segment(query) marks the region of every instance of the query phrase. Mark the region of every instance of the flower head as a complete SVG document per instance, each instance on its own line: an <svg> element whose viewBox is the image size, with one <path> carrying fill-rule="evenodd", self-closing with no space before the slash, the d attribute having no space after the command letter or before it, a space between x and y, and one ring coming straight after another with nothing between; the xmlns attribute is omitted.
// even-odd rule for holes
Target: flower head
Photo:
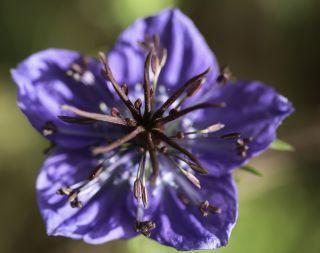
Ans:
<svg viewBox="0 0 320 253"><path fill-rule="evenodd" d="M140 19L122 33L111 51L107 55L100 53L100 61L69 50L49 49L32 55L11 72L18 87L18 104L33 126L54 144L37 180L39 206L49 234L81 239L89 243L101 243L120 238L131 238L139 233L180 250L211 249L226 245L237 217L237 198L235 185L230 172L267 148L275 138L276 128L293 110L289 101L259 81L240 81L230 80L231 73L228 68L220 69L214 56L201 35L192 22L177 9L169 9L151 17Z"/></svg>

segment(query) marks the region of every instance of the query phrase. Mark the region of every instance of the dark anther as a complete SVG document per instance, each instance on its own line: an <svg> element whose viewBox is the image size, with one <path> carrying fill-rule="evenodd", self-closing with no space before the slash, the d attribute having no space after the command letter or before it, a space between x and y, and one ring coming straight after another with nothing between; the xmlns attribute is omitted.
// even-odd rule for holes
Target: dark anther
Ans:
<svg viewBox="0 0 320 253"><path fill-rule="evenodd" d="M71 194L72 190L68 187L64 186L66 187L63 187L59 189L58 189L56 193L60 195L64 195L69 196Z"/></svg>
<svg viewBox="0 0 320 253"><path fill-rule="evenodd" d="M73 208L81 208L82 206L82 201L81 203L78 199L78 191L72 191L68 196L70 197L68 198L71 206Z"/></svg>
<svg viewBox="0 0 320 253"><path fill-rule="evenodd" d="M198 92L202 85L203 84L205 83L206 79L207 78L203 78L198 80L197 80L192 84L190 86L186 93L188 98L189 97L190 97L194 95Z"/></svg>
<svg viewBox="0 0 320 253"><path fill-rule="evenodd" d="M79 61L71 63L67 71L66 70L66 75L73 78L74 80L79 81L81 80L81 78L85 72L87 68L87 59L83 57L81 57Z"/></svg>
<svg viewBox="0 0 320 253"><path fill-rule="evenodd" d="M169 116L170 114L172 116L177 114L178 110L173 108L173 110L172 108L169 112Z"/></svg>
<svg viewBox="0 0 320 253"><path fill-rule="evenodd" d="M208 172L208 170L188 160L173 153L170 153L171 156L176 158L177 159L186 163L190 168L196 172L200 173L201 174L207 174Z"/></svg>
<svg viewBox="0 0 320 253"><path fill-rule="evenodd" d="M150 87L150 94L152 100L153 98L154 92L152 87L151 89Z"/></svg>
<svg viewBox="0 0 320 253"><path fill-rule="evenodd" d="M107 115L103 114L95 113L84 111L72 106L67 105L63 105L61 109L69 111L83 118L90 119L96 121L101 121L116 124L127 126L128 126L127 122L124 119Z"/></svg>
<svg viewBox="0 0 320 253"><path fill-rule="evenodd" d="M136 221L136 227L135 225L136 232L138 232L142 234L147 237L150 237L151 233L152 230L156 228L156 223L152 221Z"/></svg>
<svg viewBox="0 0 320 253"><path fill-rule="evenodd" d="M120 112L116 107L112 107L111 112L111 116L121 118L121 116Z"/></svg>
<svg viewBox="0 0 320 253"><path fill-rule="evenodd" d="M188 205L190 204L190 202L189 198L182 194L183 193L178 193L177 195L180 200L183 204Z"/></svg>
<svg viewBox="0 0 320 253"><path fill-rule="evenodd" d="M176 134L176 138L179 139L183 139L185 137L184 132L180 131L179 130Z"/></svg>
<svg viewBox="0 0 320 253"><path fill-rule="evenodd" d="M206 200L202 202L201 202L199 206L199 209L203 216L206 217L208 216L209 212L215 214L219 214L221 213L221 209L212 205L211 206L207 200Z"/></svg>
<svg viewBox="0 0 320 253"><path fill-rule="evenodd" d="M157 152L154 143L153 138L151 132L147 133L147 145L150 156L151 163L152 167L152 171L151 180L152 184L155 184L157 177L159 173L159 165L156 152Z"/></svg>
<svg viewBox="0 0 320 253"><path fill-rule="evenodd" d="M168 150L167 146L161 146L159 150L161 152L159 153L166 154Z"/></svg>
<svg viewBox="0 0 320 253"><path fill-rule="evenodd" d="M141 110L142 102L140 98L139 98L135 101L134 105L137 110L139 110L139 113L141 113L140 110Z"/></svg>
<svg viewBox="0 0 320 253"><path fill-rule="evenodd" d="M240 133L234 132L235 133L231 133L223 135L220 136L221 139L236 139L240 137Z"/></svg>
<svg viewBox="0 0 320 253"><path fill-rule="evenodd" d="M153 73L156 73L158 69L160 66L159 58L156 56L158 55L152 54L151 59L151 68Z"/></svg>
<svg viewBox="0 0 320 253"><path fill-rule="evenodd" d="M53 122L49 121L48 122L47 121L42 129L42 134L45 136L49 136L57 132L57 128Z"/></svg>
<svg viewBox="0 0 320 253"><path fill-rule="evenodd" d="M230 68L227 66L225 66L221 68L221 72L219 76L217 78L217 82L223 84L225 84L231 79L232 75Z"/></svg>
<svg viewBox="0 0 320 253"><path fill-rule="evenodd" d="M97 121L95 120L82 117L77 117L63 116L61 115L57 117L59 118L59 119L67 123L74 124L91 124Z"/></svg>
<svg viewBox="0 0 320 253"><path fill-rule="evenodd" d="M225 104L223 103L216 104L206 103L201 103L183 109L179 111L172 111L176 109L172 109L167 117L160 118L155 121L160 122L163 124L173 121L187 114L196 110L208 108L221 108L225 106Z"/></svg>
<svg viewBox="0 0 320 253"><path fill-rule="evenodd" d="M128 86L126 84L122 84L121 87L122 90L127 96L129 92Z"/></svg>
<svg viewBox="0 0 320 253"><path fill-rule="evenodd" d="M190 168L197 172L201 174L207 174L208 172L208 170L200 166L199 166L196 164L190 162L187 164L191 167Z"/></svg>
<svg viewBox="0 0 320 253"><path fill-rule="evenodd" d="M145 208L149 207L148 206L148 192L146 187L144 186L142 186L142 201Z"/></svg>
<svg viewBox="0 0 320 253"><path fill-rule="evenodd" d="M65 186L65 187L60 188L56 193L60 195L64 195L68 196L68 199L72 208L81 208L82 206L82 202L78 200L78 191L74 190L73 190L70 188Z"/></svg>
<svg viewBox="0 0 320 253"><path fill-rule="evenodd" d="M137 178L134 183L134 197L138 200L142 198L142 192L143 186L141 181L140 178Z"/></svg>
<svg viewBox="0 0 320 253"><path fill-rule="evenodd" d="M74 208L81 208L83 206L81 200L80 202L77 198L75 199L74 200L70 202L71 207Z"/></svg>
<svg viewBox="0 0 320 253"><path fill-rule="evenodd" d="M103 171L104 170L103 163L102 163L98 165L91 174L88 178L89 181L90 179L90 181L98 177Z"/></svg>
<svg viewBox="0 0 320 253"><path fill-rule="evenodd" d="M136 125L136 121L132 119L128 118L125 118L125 123L126 121L127 126L131 127L135 127Z"/></svg>
<svg viewBox="0 0 320 253"><path fill-rule="evenodd" d="M253 141L253 137L248 137L250 138L239 139L237 140L236 145L237 154L242 157L243 157L243 158L247 156L247 152L249 148L248 144Z"/></svg>
<svg viewBox="0 0 320 253"><path fill-rule="evenodd" d="M148 117L151 111L151 107L152 103L151 102L150 83L150 79L149 72L151 61L152 50L151 49L146 58L144 68L144 86L143 84L144 90L145 109L144 116L147 117Z"/></svg>
<svg viewBox="0 0 320 253"><path fill-rule="evenodd" d="M145 151L146 150L142 147L138 147L137 150L137 151L139 154L143 154Z"/></svg>

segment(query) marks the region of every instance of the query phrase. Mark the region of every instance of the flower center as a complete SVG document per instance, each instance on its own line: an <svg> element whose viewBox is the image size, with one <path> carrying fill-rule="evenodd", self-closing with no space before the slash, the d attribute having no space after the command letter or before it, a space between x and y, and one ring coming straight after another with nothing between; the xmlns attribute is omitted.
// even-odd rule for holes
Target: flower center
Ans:
<svg viewBox="0 0 320 253"><path fill-rule="evenodd" d="M104 78L109 81L122 102L131 114L131 117L124 117L116 106L111 109L111 115L88 112L68 105L61 106L65 110L73 113L79 117L59 116L62 121L74 124L101 122L120 126L124 132L122 136L105 145L92 148L93 155L106 157L106 154L113 154L116 149L122 148L126 151L136 149L140 155L137 172L133 186L133 192L138 204L136 230L149 237L151 230L155 228L155 223L151 221L143 221L143 208L148 207L148 199L147 180L155 187L159 175L159 158L163 157L172 166L178 169L179 176L176 181L184 193L178 196L185 205L190 203L197 205L202 215L207 216L209 212L214 213L221 213L220 209L211 205L208 201L203 199L187 186L186 180L197 188L201 187L200 182L196 176L197 173L204 174L208 172L202 165L195 155L179 143L180 140L193 140L198 138L229 139L234 140L238 155L245 156L248 148L247 144L251 139L240 139L240 133L230 133L218 136L209 135L224 128L224 124L217 122L201 130L193 129L176 131L185 115L200 109L226 107L225 103L200 103L190 106L185 106L185 102L199 91L204 83L209 72L209 68L189 80L174 92L159 107L157 99L157 86L158 78L166 62L167 56L167 50L161 47L158 36L146 36L145 41L141 42L142 47L147 50L147 54L144 66L143 99L137 98L134 102L129 99L129 89L127 85L121 85L116 81L110 68L105 54L99 53L103 66L101 73ZM85 189L93 187L95 180L106 173L106 167L103 161L94 170L88 178L72 187L62 187L58 193L68 196L72 207L81 207L81 203L78 199L79 194ZM85 71L84 68L73 64L66 74L79 80ZM49 121L43 129L43 135L50 135L57 131L56 127ZM229 69L224 68L216 81L223 83L231 76ZM166 124L176 122L174 130L168 128ZM108 165L115 167L120 160L114 164Z"/></svg>

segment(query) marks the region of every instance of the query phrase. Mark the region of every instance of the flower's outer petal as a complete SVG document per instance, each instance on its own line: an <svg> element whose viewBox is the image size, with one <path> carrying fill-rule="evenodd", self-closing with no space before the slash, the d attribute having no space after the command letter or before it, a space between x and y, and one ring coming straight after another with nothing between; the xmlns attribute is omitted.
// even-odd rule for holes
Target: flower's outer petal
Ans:
<svg viewBox="0 0 320 253"><path fill-rule="evenodd" d="M79 53L72 51L60 49L48 49L34 54L19 64L17 68L11 71L12 76L18 87L18 104L20 108L25 114L33 126L41 132L47 122L52 122L61 130L57 133L47 137L52 141L64 146L72 147L76 147L94 142L92 137L84 137L86 132L92 132L92 129L87 126L77 126L73 124L64 123L56 117L59 115L64 115L68 114L60 109L63 104L68 104L86 110L93 112L98 112L100 103L106 103L109 107L113 102L111 94L108 90L105 82L100 75L100 66L98 61L93 59L88 58L88 69L82 81L76 81L67 75L66 73L72 63L80 61L81 57ZM70 135L71 132L75 132L76 137Z"/></svg>
<svg viewBox="0 0 320 253"><path fill-rule="evenodd" d="M38 177L36 186L38 195L38 203L49 235L70 237L76 239L81 239L88 243L98 244L117 239L124 239L134 237L136 233L133 228L135 219L127 210L127 195L131 193L129 185L126 181L116 185L111 182L107 183L90 199L85 200L82 208L71 208L66 196L57 195L56 191L64 186L68 186L86 179L96 165L96 161L89 157L87 150L68 151L64 150L59 150L46 160Z"/></svg>
<svg viewBox="0 0 320 253"><path fill-rule="evenodd" d="M159 78L159 84L165 85L169 92L184 84L186 81L210 67L211 71L208 76L207 86L212 84L218 76L219 68L216 59L214 55L208 46L204 38L191 20L178 9L167 9L155 15L137 20L120 35L108 57L110 65L115 75L119 82L126 82L129 86L143 82L144 64L146 53L138 43L143 41L145 35L159 35L162 46L168 50L168 55L167 62Z"/></svg>
<svg viewBox="0 0 320 253"><path fill-rule="evenodd" d="M245 157L238 156L236 146L236 140L224 140L217 138L198 139L188 143L192 148L192 152L200 159L204 166L208 168L210 174L218 176L228 173L232 169L240 166L252 158L268 148L271 143L275 140L277 128L285 118L293 112L292 104L286 98L279 94L273 89L258 81L238 81L232 82L221 88L216 90L210 94L209 102L218 103L225 102L227 107L219 109L201 110L196 113L193 119L195 128L202 129L212 124L221 123L225 125L223 129L210 135L217 136L235 132L240 133L242 139L252 137L253 139L248 145L249 148Z"/></svg>
<svg viewBox="0 0 320 253"><path fill-rule="evenodd" d="M162 244L176 248L178 250L187 250L214 249L226 245L233 227L237 218L237 193L235 184L231 175L226 175L219 178L205 175L199 177L202 184L202 188L199 193L203 200L208 200L210 204L222 209L221 214L215 214L209 213L208 217L203 217L197 206L192 204L184 204L177 195L177 190L171 187L167 187L163 194L162 201L158 207L154 215L154 219L158 227L152 232L151 237L155 240ZM198 191L190 186L192 188L187 191Z"/></svg>

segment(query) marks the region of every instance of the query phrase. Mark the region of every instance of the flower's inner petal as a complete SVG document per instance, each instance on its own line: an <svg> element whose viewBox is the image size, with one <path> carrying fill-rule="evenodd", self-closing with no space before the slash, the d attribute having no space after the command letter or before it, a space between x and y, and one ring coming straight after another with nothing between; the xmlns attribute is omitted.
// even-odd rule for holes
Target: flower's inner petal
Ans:
<svg viewBox="0 0 320 253"><path fill-rule="evenodd" d="M176 186L167 185L162 200L155 213L153 219L158 225L150 237L166 245L174 247L181 250L206 249L213 249L226 244L228 240L230 231L235 223L237 214L237 198L234 183L231 176L227 176L220 178L209 177L205 176L201 177L201 181L205 187L199 193L183 178L175 178ZM199 205L193 203L199 199L207 200L216 206L220 206L222 210L220 214L210 214L204 218L199 209ZM170 230L166 229L170 226Z"/></svg>
<svg viewBox="0 0 320 253"><path fill-rule="evenodd" d="M235 144L230 140L224 140L205 138L190 140L188 144L201 158L200 159L209 166L217 167L220 172L223 172L222 168L225 168L225 172L239 166L253 156L260 153L268 147L275 138L276 129L285 117L292 113L292 106L290 102L270 88L259 82L244 82L238 81L234 83L229 83L221 89L216 91L212 98L217 103L224 101L227 105L219 110L214 110L210 114L205 111L199 111L194 115L192 127L196 129L200 129L205 127L211 122L221 122L225 127L218 132L221 135L236 132L240 133L240 137ZM246 148L245 156L239 156L239 152L238 147L244 140Z"/></svg>
<svg viewBox="0 0 320 253"><path fill-rule="evenodd" d="M77 126L64 123L57 118L58 115L62 115L61 106L69 103L82 109L95 112L109 112L114 104L114 100L99 72L98 61L90 58L86 59L85 66L72 76L70 72L74 64L81 65L84 60L78 53L71 51L56 49L49 49L33 55L20 64L16 69L12 70L12 75L19 87L18 94L18 102L19 106L26 115L32 124L43 134L44 128L48 122L52 123L59 129L64 129L55 134L45 135L51 140L64 146L79 146L95 142L97 139L92 136L85 133L96 131L90 126ZM76 137L69 135L72 132L78 133L83 132L83 134L75 134Z"/></svg>
<svg viewBox="0 0 320 253"><path fill-rule="evenodd" d="M150 36L155 35L159 36L162 47L167 49L167 61L159 78L159 84L163 84L170 94L178 87L194 76L202 72L210 66L211 71L208 77L208 86L204 86L204 91L212 84L214 83L220 72L216 59L203 37L190 19L176 9L162 11L157 15L138 20L120 35L113 49L109 54L109 60L111 68L114 72L117 79L120 83L126 82L129 86L133 86L138 83L143 83L143 73L145 54L141 49L141 42L144 42L146 34Z"/></svg>
<svg viewBox="0 0 320 253"><path fill-rule="evenodd" d="M71 208L66 198L55 194L56 191L67 185L74 189L83 186L84 179L88 178L90 170L96 161L92 160L86 151L73 151L59 150L46 161L37 181L37 187L40 207L44 218L47 223L47 229L49 234L58 235L65 235L75 238L82 238L86 241L92 243L102 243L111 240L121 238L128 238L134 236L135 232L131 229L134 222L134 217L128 211L125 200L130 190L127 177L122 172L127 170L126 165L132 156L124 155L120 158L115 156L106 163L105 171L98 176L92 185L88 185L87 190L83 187L78 196L79 200L84 202L81 209Z"/></svg>

